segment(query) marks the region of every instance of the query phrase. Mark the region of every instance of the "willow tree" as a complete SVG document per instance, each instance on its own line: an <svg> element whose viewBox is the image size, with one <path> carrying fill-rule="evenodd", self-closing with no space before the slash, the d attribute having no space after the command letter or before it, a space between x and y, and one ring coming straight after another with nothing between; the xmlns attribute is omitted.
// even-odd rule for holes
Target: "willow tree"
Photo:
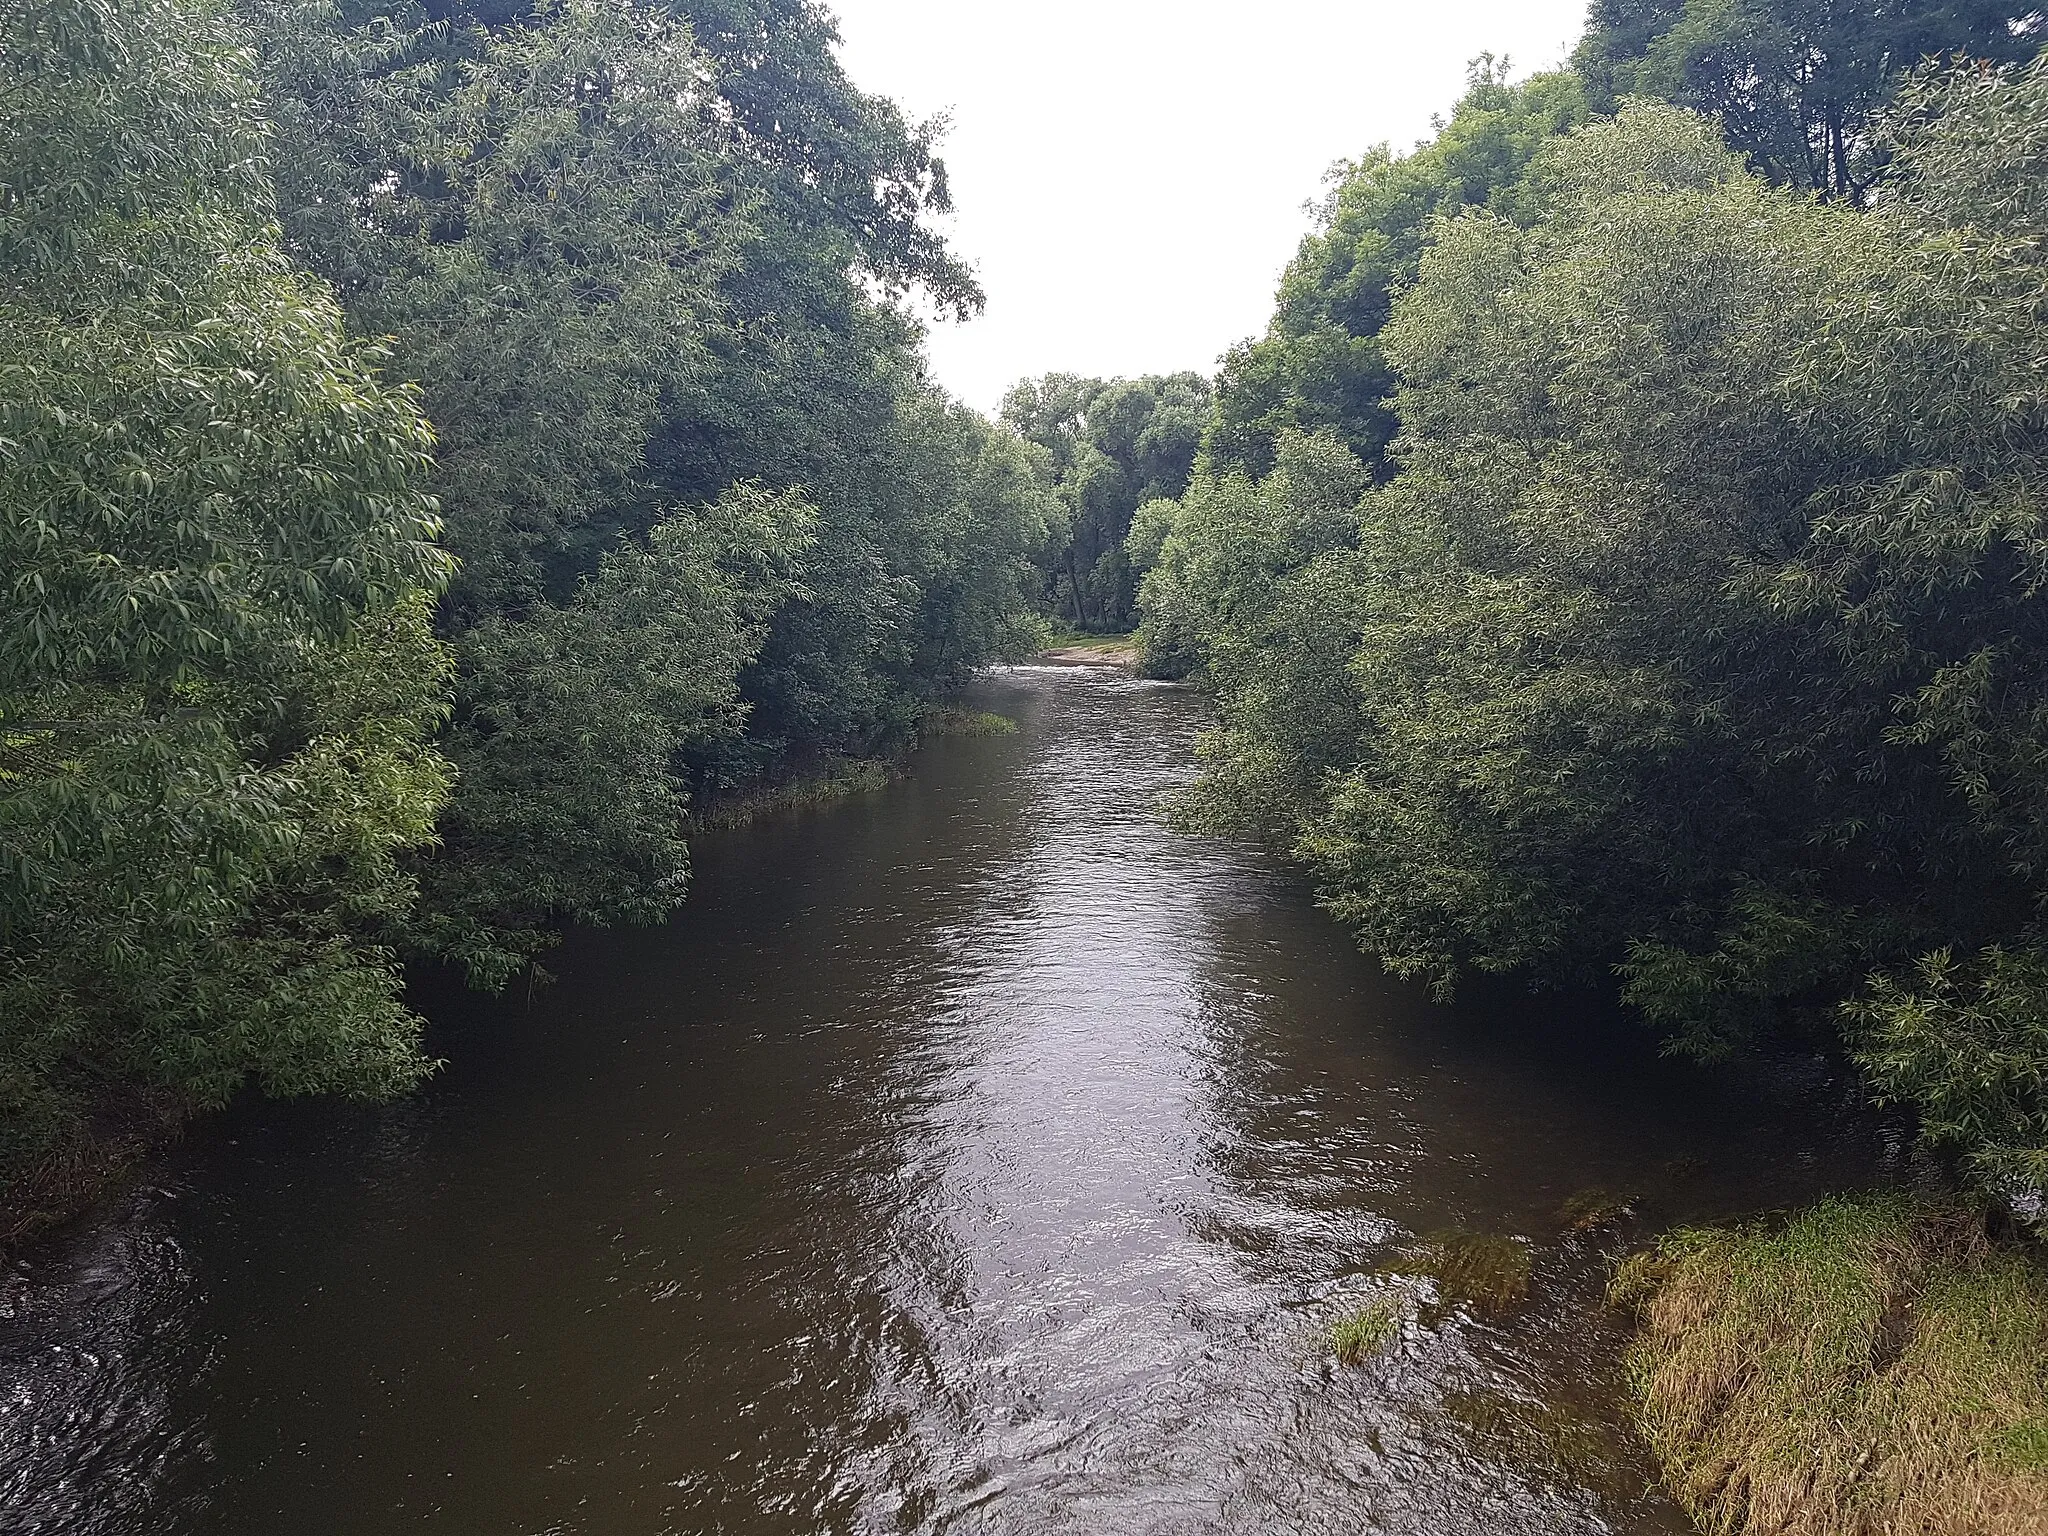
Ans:
<svg viewBox="0 0 2048 1536"><path fill-rule="evenodd" d="M15 1160L48 1142L111 1090L137 1085L182 1099L219 1102L252 1077L271 1091L393 1092L428 1069L381 935L411 903L398 856L429 841L448 777L427 739L445 704L446 660L429 633L429 604L448 571L424 481L432 441L412 396L379 381L379 354L349 344L326 288L296 273L280 252L250 54L216 7L187 0L10 0L0 11L0 569L0 1014L0 1141Z"/></svg>
<svg viewBox="0 0 2048 1536"><path fill-rule="evenodd" d="M2048 856L2048 639L2043 590L2043 135L2048 64L1929 78L1887 130L1895 189L1872 211L1768 184L1726 147L1712 119L1641 101L1541 151L1514 217L1479 209L1441 220L1382 337L1399 377L1397 475L1341 515L1304 469L1312 439L1287 439L1274 476L1213 479L1184 500L1145 589L1152 623L1176 625L1218 682L1220 720L1199 805L1287 843L1316 870L1327 905L1393 968L1448 984L1477 971L1594 979L1620 972L1626 996L1677 1048L1712 1057L1781 1031L1836 1033L1872 1077L1988 1179L2041 1186L2048 1171L2048 970L2040 921Z"/></svg>
<svg viewBox="0 0 2048 1536"><path fill-rule="evenodd" d="M1378 341L1397 289L1413 280L1434 217L1466 207L1511 207L1528 165L1542 145L1587 117L1582 82L1569 72L1553 72L1510 84L1506 62L1485 55L1472 68L1466 94L1430 139L1404 155L1383 144L1338 167L1315 231L1305 238L1282 278L1266 335L1231 349L1217 384L1217 411L1205 445L1216 469L1262 475L1273 469L1282 432L1332 431L1377 473L1397 428L1389 401L1396 382Z"/></svg>
<svg viewBox="0 0 2048 1536"><path fill-rule="evenodd" d="M1054 618L1087 631L1122 634L1134 625L1138 574L1125 548L1137 510L1151 501L1176 498L1186 490L1213 406L1210 381L1194 373L1110 381L1058 374L1020 382L1005 396L1002 414L1007 425L1045 451L1065 512L1060 533L1044 550L1041 600Z"/></svg>
<svg viewBox="0 0 2048 1536"><path fill-rule="evenodd" d="M447 748L461 770L415 937L496 985L550 943L557 923L650 920L676 908L688 884L685 813L691 796L844 753L887 752L907 741L931 695L1016 633L1027 599L1003 550L1036 503L990 504L975 470L981 443L925 376L917 326L895 300L916 286L953 311L972 310L979 293L924 219L948 197L930 133L851 85L838 65L830 16L807 0L529 6L496 0L304 7L287 0L237 0L259 37L266 85L280 125L276 165L291 252L334 284L356 329L391 337L393 368L416 382L439 439L434 487L461 570L437 618L460 666ZM1009 606L1001 623L982 610L992 590Z"/></svg>
<svg viewBox="0 0 2048 1536"><path fill-rule="evenodd" d="M1429 971L1623 960L1629 998L1684 1048L1714 1054L1757 1030L1820 1017L1870 975L1926 957L2032 946L2044 847L2040 456L2039 229L1986 229L1934 187L1870 214L1769 188L1742 170L1701 120L1637 107L1554 153L1538 171L1548 214L1527 233L1481 217L1446 227L1390 331L1409 453L1361 548L1389 588L1365 619L1354 664L1369 738L1306 840L1339 909L1383 952ZM1995 1173L2042 1174L2041 1047L2022 967L1987 962L2004 1014L1927 1050L1930 1026L1891 981L1852 1005L1850 1032L1882 1085L1930 1111L1928 1126ZM1941 122L1918 125L1898 148L1902 186L1921 185L1919 158L1993 179L2038 136L2039 74L1992 92L2007 132L1964 149ZM1960 1021L1969 984L1945 972L1930 992Z"/></svg>
<svg viewBox="0 0 2048 1536"><path fill-rule="evenodd" d="M1601 111L1630 94L1662 98L1716 116L1730 144L1756 171L1779 183L1861 203L1881 175L1887 158L1877 122L1911 74L1930 59L2007 65L2027 61L2048 37L2040 10L2029 0L1596 0L1574 62Z"/></svg>

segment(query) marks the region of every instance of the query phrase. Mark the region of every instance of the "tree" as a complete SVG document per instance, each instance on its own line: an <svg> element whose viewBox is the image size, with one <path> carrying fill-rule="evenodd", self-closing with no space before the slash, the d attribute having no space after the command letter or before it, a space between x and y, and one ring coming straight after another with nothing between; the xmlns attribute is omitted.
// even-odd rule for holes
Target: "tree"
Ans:
<svg viewBox="0 0 2048 1536"><path fill-rule="evenodd" d="M1063 537L1046 546L1043 578L1045 606L1061 621L1095 633L1124 633L1134 622L1137 575L1124 548L1136 510L1147 502L1178 497L1186 489L1210 413L1212 392L1208 381L1192 373L1108 382L1057 374L1018 383L1004 399L1003 418L1013 429L1045 451L1066 509Z"/></svg>
<svg viewBox="0 0 2048 1536"><path fill-rule="evenodd" d="M890 298L914 287L961 312L979 302L971 281L923 221L947 199L931 136L844 79L825 14L810 5L618 6L575 0L530 11L491 4L404 6L390 19L241 0L263 36L267 79L284 131L279 175L292 247L339 286L356 327L392 335L394 365L416 380L442 440L436 486L463 571L437 619L461 666L448 748L461 771L417 937L497 984L549 941L553 921L648 921L675 908L687 886L682 817L693 795L795 770L821 755L891 751L909 740L933 692L1014 640L1021 605L1000 530L1035 524L1037 491L1016 481L1017 505L989 508L971 492L969 433L925 378L917 328ZM766 517L743 518L755 547L732 542L735 495ZM964 507L991 521L961 528Z"/></svg>
<svg viewBox="0 0 2048 1536"><path fill-rule="evenodd" d="M1930 57L2012 63L2029 59L2042 42L2042 15L2035 6L2012 0L1624 0L1598 0L1575 62L1597 107L1608 111L1625 94L1651 95L1716 115L1732 147L1771 180L1860 203L1883 171L1884 157L1872 138L1872 126L1908 74Z"/></svg>
<svg viewBox="0 0 2048 1536"><path fill-rule="evenodd" d="M412 902L399 856L430 841L448 773L427 739L446 702L447 661L427 630L428 604L449 570L424 482L431 438L411 395L379 379L380 353L349 344L325 288L294 272L280 251L263 161L266 139L243 39L216 11L180 0L16 0L0 13L0 538L8 590L0 638L0 1127L11 1165L58 1138L112 1088L136 1086L217 1104L252 1077L271 1092L391 1093L427 1071L384 936Z"/></svg>
<svg viewBox="0 0 2048 1536"><path fill-rule="evenodd" d="M1529 161L1545 141L1584 120L1587 111L1579 80L1567 73L1544 74L1510 86L1505 62L1488 55L1474 62L1464 98L1431 140L1404 157L1382 146L1333 170L1334 185L1319 214L1319 229L1305 239L1282 279L1267 335L1234 348L1224 362L1206 449L1216 468L1262 477L1273 468L1283 432L1332 430L1377 473L1396 428L1388 402L1395 382L1377 341L1398 287L1413 279L1434 216L1468 206L1510 206Z"/></svg>
<svg viewBox="0 0 2048 1536"><path fill-rule="evenodd" d="M442 827L446 848L423 869L425 903L416 928L432 952L460 961L477 984L499 988L553 941L556 922L656 922L670 913L687 887L689 783L682 770L686 754L738 736L747 721L736 682L757 655L771 616L800 591L791 575L811 537L816 514L798 498L738 485L706 509L673 513L648 535L609 550L567 603L539 605L518 619L492 614L464 633L458 706L446 746L463 780Z"/></svg>
<svg viewBox="0 0 2048 1536"><path fill-rule="evenodd" d="M2040 874L2048 848L2048 628L2042 610L2042 201L2037 192L2048 68L1929 76L1881 133L1894 181L1872 211L1767 185L1724 147L1710 119L1641 101L1541 150L1511 218L1487 209L1443 219L1382 335L1399 377L1397 475L1336 515L1326 474L1301 487L1302 440L1286 438L1273 476L1201 478L1173 516L1143 593L1148 623L1194 653L1217 685L1219 720L1193 809L1288 845L1315 870L1324 902L1389 966L1449 984L1474 971L1623 979L1625 997L1679 1049L1712 1057L1771 1031L1837 1029L1880 1091L1920 1110L1928 1137L1965 1155L1985 1180L2039 1184L2048 1165Z"/></svg>

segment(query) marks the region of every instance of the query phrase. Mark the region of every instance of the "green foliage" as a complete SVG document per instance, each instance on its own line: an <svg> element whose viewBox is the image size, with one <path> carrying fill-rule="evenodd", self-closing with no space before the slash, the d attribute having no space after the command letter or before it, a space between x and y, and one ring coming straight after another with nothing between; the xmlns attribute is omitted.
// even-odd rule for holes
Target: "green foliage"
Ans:
<svg viewBox="0 0 2048 1536"><path fill-rule="evenodd" d="M777 785L757 785L730 796L701 801L689 820L691 830L726 829L745 825L768 816L836 803L853 797L877 792L900 780L903 774L899 763L828 756L815 761L802 775Z"/></svg>
<svg viewBox="0 0 2048 1536"><path fill-rule="evenodd" d="M1918 1108L1932 1140L1967 1153L1988 1178L2037 1182L2046 1134L2032 971L2048 819L2048 636L2042 615L2042 317L2048 310L2039 174L2048 64L2022 71L1926 76L1883 130L1892 190L1872 212L1774 189L1745 169L1707 119L1644 102L1542 147L1509 215L1484 208L1441 219L1380 340L1399 376L1397 476L1358 498L1290 463L1311 440L1283 437L1272 475L1208 474L1168 513L1142 596L1148 654L1200 664L1217 688L1220 718L1191 808L1205 820L1256 829L1310 862L1328 904L1388 966L1448 985L1471 970L1592 978L1620 965L1628 997L1680 1050L1720 1056L1769 1028L1845 1026L1880 1090Z"/></svg>
<svg viewBox="0 0 2048 1536"><path fill-rule="evenodd" d="M1925 1137L1936 1146L1962 1154L1988 1184L2014 1190L2048 1189L2048 956L2037 947L2013 952L1991 945L1964 965L1946 948L1921 957L1908 976L1873 975L1864 994L1844 1004L1854 1053L1882 1095L1917 1109Z"/></svg>
<svg viewBox="0 0 2048 1536"><path fill-rule="evenodd" d="M460 770L439 856L421 866L428 898L410 937L428 952L461 960L478 983L500 985L550 940L552 921L654 920L680 900L685 883L683 754L738 734L737 677L759 652L769 615L798 589L790 574L815 519L796 502L743 493L698 512L673 507L646 481L647 448L671 402L711 367L708 337L724 316L718 288L752 233L726 174L707 60L683 29L655 13L572 0L499 30L347 28L336 12L253 5L281 123L285 222L302 257L342 286L355 327L393 336L393 366L416 380L439 435L434 477L463 574L439 618L461 667L448 750Z"/></svg>
<svg viewBox="0 0 2048 1536"><path fill-rule="evenodd" d="M412 899L399 856L429 841L449 776L426 739L443 708L447 665L427 626L428 600L447 574L434 506L421 490L431 438L411 396L378 380L379 353L349 346L326 290L292 271L279 250L260 159L265 136L240 35L210 8L177 0L41 0L0 10L0 503L7 601L0 628L0 1154L10 1168L67 1130L109 1082L141 1083L216 1104L252 1077L270 1092L390 1093L427 1070L381 934Z"/></svg>
<svg viewBox="0 0 2048 1536"><path fill-rule="evenodd" d="M2026 238L2048 227L2048 77L2039 61L2025 71L1923 70L1904 85L1894 110L1877 124L1876 143L1887 156L1900 162L1891 190L1919 221L1936 228L1966 226L1987 234Z"/></svg>
<svg viewBox="0 0 2048 1536"><path fill-rule="evenodd" d="M673 514L641 541L631 539L608 553L567 604L540 606L519 622L492 615L463 633L455 716L446 744L463 786L442 825L445 848L423 868L426 900L419 928L433 952L459 959L479 986L503 987L531 955L551 945L555 922L656 922L674 907L687 881L686 823L691 787L683 771L684 751L738 736L745 722L736 680L755 655L775 608L802 592L790 575L811 537L815 513L799 499L741 485L701 512Z"/></svg>
<svg viewBox="0 0 2048 1536"><path fill-rule="evenodd" d="M470 40L456 65L428 52L433 33L398 42L322 26L319 11L258 9L281 111L286 226L304 260L337 283L356 329L395 337L394 366L418 381L437 434L436 480L462 569L455 610L460 620L518 610L568 589L625 522L644 525L660 513L639 485L646 448L665 403L707 367L706 335L721 313L716 287L744 240L707 116L706 61L683 31L648 13L571 0L536 24ZM337 131L323 109L330 96L353 105L356 117ZM335 221L334 207L363 209L367 217Z"/></svg>
<svg viewBox="0 0 2048 1536"><path fill-rule="evenodd" d="M980 308L980 289L925 221L951 207L945 169L934 148L943 122L907 125L891 103L859 92L840 69L830 15L808 0L691 0L676 6L713 60L727 178L749 195L752 236L719 287L725 320L709 337L714 363L670 403L647 456L650 482L667 500L706 500L737 478L800 491L818 510L818 535L799 573L808 597L779 611L741 689L751 708L747 738L701 758L705 780L728 788L779 777L782 763L811 753L888 754L909 743L927 701L969 667L1024 647L1027 591L1009 550L1035 551L1053 508L1014 440L950 404L925 376L916 326L898 309L871 297L920 290L941 313L963 318Z"/></svg>
<svg viewBox="0 0 2048 1536"><path fill-rule="evenodd" d="M1176 511L1142 587L1141 663L1151 675L1182 675L1199 663L1232 710L1206 749L1212 772L1198 792L1209 818L1234 825L1270 829L1311 802L1321 775L1351 749L1357 726L1343 664L1356 634L1348 619L1356 600L1342 579L1332 580L1332 559L1357 541L1356 503L1367 474L1351 451L1329 434L1282 436L1276 471L1259 483L1237 473L1198 475Z"/></svg>
<svg viewBox="0 0 2048 1536"><path fill-rule="evenodd" d="M1045 546L1059 514L1059 502L1030 446L1014 433L990 424L976 413L929 391L913 396L902 420L906 442L921 449L910 484L919 495L909 524L920 536L911 570L920 594L911 636L909 686L925 692L959 682L973 668L995 659L1015 659L1033 648L1037 631L1032 619L1036 557Z"/></svg>
<svg viewBox="0 0 2048 1536"><path fill-rule="evenodd" d="M1344 1365L1361 1365L1380 1354L1399 1337L1403 1316L1403 1306L1398 1296L1376 1295L1357 1308L1334 1321L1330 1328L1330 1345L1335 1358Z"/></svg>
<svg viewBox="0 0 2048 1536"><path fill-rule="evenodd" d="M1908 74L1930 58L2025 62L2043 40L2043 16L2033 4L2011 0L1610 0L1595 0L1587 35L1574 59L1595 105L1605 112L1628 94L1656 97L1715 115L1731 145L1756 171L1782 184L1861 202L1881 174L1886 158L1870 129Z"/></svg>
<svg viewBox="0 0 2048 1536"><path fill-rule="evenodd" d="M1337 168L1315 232L1306 239L1284 275L1267 335L1232 349L1218 382L1216 413L1204 444L1215 469L1261 477L1273 468L1280 436L1287 431L1332 431L1375 472L1397 428L1389 404L1395 379L1377 341L1398 288L1413 280L1434 217L1468 206L1511 207L1529 160L1546 140L1584 120L1586 111L1579 81L1571 74L1547 74L1510 86L1505 62L1486 56L1473 65L1466 95L1430 141L1401 157L1385 145Z"/></svg>
<svg viewBox="0 0 2048 1536"><path fill-rule="evenodd" d="M973 666L1025 645L1029 564L1051 510L1046 488L1020 442L946 401L925 379L914 325L872 296L917 288L960 313L979 303L972 282L920 219L948 202L931 135L845 81L825 14L803 3L683 7L447 5L359 25L353 12L242 0L258 27L282 133L280 185L293 246L347 296L352 324L394 336L394 365L417 380L440 437L436 483L463 574L439 618L463 672L448 748L462 769L414 941L498 985L548 942L553 922L654 921L685 892L688 802L778 780L786 759L892 751L909 740L928 698Z"/></svg>
<svg viewBox="0 0 2048 1536"><path fill-rule="evenodd" d="M248 1081L270 1092L396 1093L429 1070L397 985L400 948L461 961L479 983L503 985L569 921L654 920L682 899L694 803L783 766L906 742L935 692L1034 637L1035 556L1058 506L1035 452L931 387L900 299L911 288L962 314L980 295L926 221L948 201L933 135L844 79L827 14L802 0L700 6L372 4L367 0L0 0L0 539L7 589L0 639L0 1175L65 1141L104 1102L218 1104Z"/></svg>
<svg viewBox="0 0 2048 1536"><path fill-rule="evenodd" d="M1017 384L1004 400L1003 419L1046 454L1065 509L1061 537L1047 544L1043 563L1044 607L1050 617L1091 634L1126 634L1133 626L1140 558L1125 547L1139 509L1180 496L1186 488L1211 409L1211 388L1200 375L1186 374L1109 382L1057 374Z"/></svg>

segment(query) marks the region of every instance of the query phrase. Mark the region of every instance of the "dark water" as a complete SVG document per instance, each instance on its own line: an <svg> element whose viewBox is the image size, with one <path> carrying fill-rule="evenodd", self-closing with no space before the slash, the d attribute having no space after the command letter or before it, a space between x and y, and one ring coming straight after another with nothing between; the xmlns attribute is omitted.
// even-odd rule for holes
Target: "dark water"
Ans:
<svg viewBox="0 0 2048 1536"><path fill-rule="evenodd" d="M197 1136L161 1182L23 1261L0 1289L0 1528L17 1536L334 1536L407 1531L513 1536L888 1532L1381 1533L1416 1536L1683 1531L1617 1411L1619 1327L1597 1298L1625 1234L1569 1235L1558 1208L1590 1185L1636 1196L1637 1226L1776 1205L1870 1178L1883 1152L1821 1073L1776 1072L1770 1091L1677 1068L1557 999L1434 1010L1359 957L1286 871L1247 849L1165 832L1152 801L1189 771L1197 701L1102 672L1026 669L988 682L979 701L1022 720L1018 736L935 744L906 783L865 800L708 840L697 898L672 930L581 939L560 956L556 988L451 1018L442 1038L455 1064L423 1099L382 1113L289 1105L230 1116ZM1432 1304L1431 1281L1381 1275L1417 1235L1451 1227L1527 1239L1536 1263L1532 1301L1496 1322ZM1399 1343L1363 1368L1331 1361L1328 1325L1359 1298L1392 1284L1415 1303Z"/></svg>

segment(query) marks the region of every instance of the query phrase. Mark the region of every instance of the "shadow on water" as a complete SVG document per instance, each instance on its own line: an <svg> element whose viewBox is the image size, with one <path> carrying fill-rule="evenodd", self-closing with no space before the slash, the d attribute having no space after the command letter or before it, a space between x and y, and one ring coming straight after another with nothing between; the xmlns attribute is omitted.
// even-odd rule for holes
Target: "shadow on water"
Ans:
<svg viewBox="0 0 2048 1536"><path fill-rule="evenodd" d="M705 839L691 906L665 930L576 936L553 962L561 981L531 1000L436 1000L436 1042L453 1064L425 1095L389 1110L259 1106L205 1127L157 1186L24 1258L0 1290L0 1514L32 1536L485 1532L507 1536L888 1532L1547 1533L1684 1531L1618 1411L1619 1323L1599 1307L1603 1278L1627 1237L1658 1224L1786 1203L1877 1177L1898 1154L1819 1067L1779 1068L1768 1090L1658 1060L1642 1039L1572 999L1478 998L1446 1011L1381 976L1312 905L1297 878L1249 849L1164 831L1152 808L1189 771L1201 706L1190 695L1094 670L1020 668L982 683L977 705L1019 717L1017 736L938 742L887 792ZM1528 1299L1495 1311L1460 1302L1413 1257L1429 1233L1511 1239L1533 1274ZM1401 1320L1385 1351L1355 1368L1331 1358L1331 1321L1367 1298L1392 1298Z"/></svg>

